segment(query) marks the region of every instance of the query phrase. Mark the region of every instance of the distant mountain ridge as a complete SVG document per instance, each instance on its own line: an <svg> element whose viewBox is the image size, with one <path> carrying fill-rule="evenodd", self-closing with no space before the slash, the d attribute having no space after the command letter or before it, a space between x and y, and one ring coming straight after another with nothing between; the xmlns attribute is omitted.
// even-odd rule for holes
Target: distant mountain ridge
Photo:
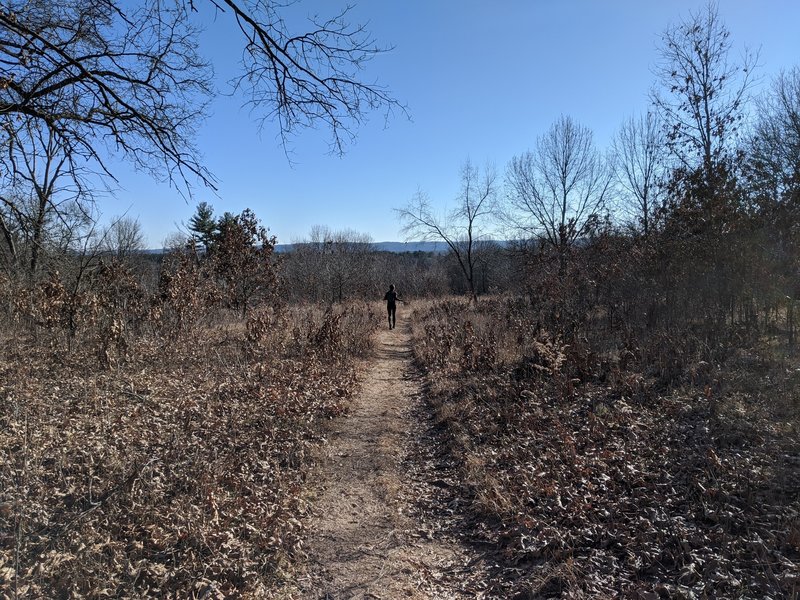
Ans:
<svg viewBox="0 0 800 600"><path fill-rule="evenodd" d="M449 248L445 242L437 241L428 241L406 242L386 241L384 242L376 242L369 244L372 249L378 251L397 253L406 253L421 252L442 254L448 252ZM276 252L280 253L291 252L299 244L276 244ZM506 246L509 242L505 241L487 240L487 242L493 243L502 246Z"/></svg>
<svg viewBox="0 0 800 600"><path fill-rule="evenodd" d="M424 241L410 242L384 241L368 244L373 250L378 251L396 253L408 253L419 252L440 254L447 253L449 249L445 242ZM279 253L289 253L302 244L288 244L276 244L275 251ZM142 252L146 254L162 254L166 250L162 248L160 249L147 249ZM486 242L492 243L504 247L508 245L509 241L487 240Z"/></svg>
<svg viewBox="0 0 800 600"><path fill-rule="evenodd" d="M421 252L444 253L448 250L446 243L442 242L399 242L388 241L384 242L377 242L369 244L371 250L396 253L413 252ZM280 253L292 252L296 247L303 244L277 244L275 250Z"/></svg>

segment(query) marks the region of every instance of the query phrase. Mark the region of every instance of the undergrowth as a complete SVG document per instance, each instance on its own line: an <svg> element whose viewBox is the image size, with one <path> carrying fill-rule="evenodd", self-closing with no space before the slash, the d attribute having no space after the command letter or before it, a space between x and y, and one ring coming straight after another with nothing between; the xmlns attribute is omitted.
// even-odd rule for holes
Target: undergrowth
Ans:
<svg viewBox="0 0 800 600"><path fill-rule="evenodd" d="M426 374L433 419L447 457L457 466L451 482L462 498L460 513L466 538L488 550L484 562L491 579L481 585L496 597L791 598L800 595L800 445L798 441L797 371L787 363L769 358L768 348L739 348L723 363L715 364L689 343L666 345L654 338L653 347L593 343L579 332L567 340L530 321L525 299L495 297L473 306L459 300L436 303L414 314L414 351L418 365Z"/></svg>
<svg viewBox="0 0 800 600"><path fill-rule="evenodd" d="M97 325L79 330L71 349L62 341L70 334L67 308L56 288L48 305L25 299L35 309L24 313L40 323L34 331L19 324L0 355L0 563L0 589L3 597L57 598L86 597L262 598L280 594L302 545L307 504L304 499L310 450L323 439L325 421L344 413L357 383L353 361L367 352L378 315L364 303L328 309L267 307L251 311L245 323L232 317L202 317L206 312L169 309L168 300L116 317L117 306L82 304L80 314Z"/></svg>

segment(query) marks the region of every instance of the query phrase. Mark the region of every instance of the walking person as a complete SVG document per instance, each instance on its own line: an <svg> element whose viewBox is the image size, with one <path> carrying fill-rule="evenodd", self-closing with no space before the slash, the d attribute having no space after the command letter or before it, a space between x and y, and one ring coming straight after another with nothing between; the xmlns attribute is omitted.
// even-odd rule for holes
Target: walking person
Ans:
<svg viewBox="0 0 800 600"><path fill-rule="evenodd" d="M387 308L389 324L389 329L391 330L395 327L396 317L396 301L404 302L399 296L395 290L395 286L391 284L383 299L387 302Z"/></svg>

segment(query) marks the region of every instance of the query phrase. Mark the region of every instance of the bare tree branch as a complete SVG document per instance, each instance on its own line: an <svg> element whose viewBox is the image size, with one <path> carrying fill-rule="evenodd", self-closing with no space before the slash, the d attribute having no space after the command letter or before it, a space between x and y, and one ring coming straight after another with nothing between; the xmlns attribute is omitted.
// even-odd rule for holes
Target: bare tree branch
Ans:
<svg viewBox="0 0 800 600"><path fill-rule="evenodd" d="M277 123L280 137L285 148L292 135L302 128L321 125L329 130L331 153L342 154L348 142L354 141L357 128L371 111L384 108L387 120L395 111L407 116L407 108L399 103L383 85L363 81L360 76L369 61L390 49L378 46L363 25L351 25L348 19L351 7L346 7L333 17L322 19L315 16L308 17L310 31L293 34L281 14L289 5L268 0L208 0L216 9L233 17L245 40L241 61L242 72L233 80L234 88L245 93L247 104L259 117L262 126L269 121Z"/></svg>
<svg viewBox="0 0 800 600"><path fill-rule="evenodd" d="M752 192L761 199L770 202L776 201L787 203L800 198L800 67L795 66L787 72L781 73L773 82L770 90L758 100L757 120L747 142L748 158L745 169Z"/></svg>
<svg viewBox="0 0 800 600"><path fill-rule="evenodd" d="M153 0L127 13L111 1L72 0L57 6L46 0L10 0L0 10L0 53L4 68L0 84L0 127L9 139L18 136L21 123L35 123L51 132L71 162L92 163L104 176L113 177L105 163L106 151L118 152L142 169L186 192L194 179L211 186L214 181L192 144L195 128L204 115L206 101L211 91L209 66L197 54L196 34L181 6L166 7Z"/></svg>

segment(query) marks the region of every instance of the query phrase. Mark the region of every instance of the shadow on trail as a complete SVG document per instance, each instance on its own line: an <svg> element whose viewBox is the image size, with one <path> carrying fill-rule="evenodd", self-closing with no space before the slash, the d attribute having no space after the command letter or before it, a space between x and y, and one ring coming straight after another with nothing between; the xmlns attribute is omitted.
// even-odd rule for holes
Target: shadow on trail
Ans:
<svg viewBox="0 0 800 600"><path fill-rule="evenodd" d="M407 360L411 358L412 354L410 349L406 348L389 346L384 345L376 349L376 353L377 358L385 360Z"/></svg>

